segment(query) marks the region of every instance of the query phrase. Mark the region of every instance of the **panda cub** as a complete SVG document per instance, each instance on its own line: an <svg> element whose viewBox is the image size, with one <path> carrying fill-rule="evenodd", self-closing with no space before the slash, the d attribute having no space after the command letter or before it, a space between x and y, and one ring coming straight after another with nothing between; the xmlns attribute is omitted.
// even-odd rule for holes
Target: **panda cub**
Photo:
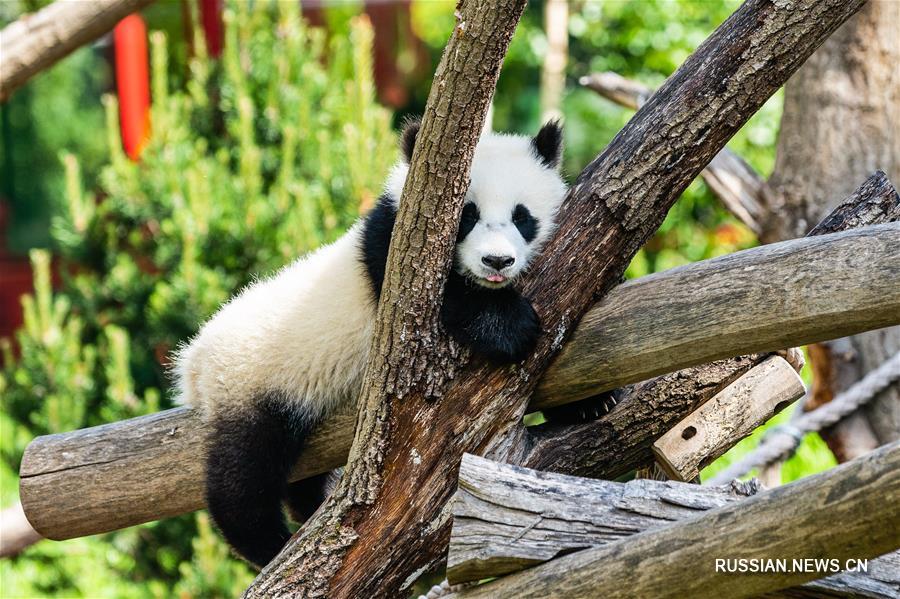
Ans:
<svg viewBox="0 0 900 599"><path fill-rule="evenodd" d="M360 390L395 217L419 126L413 121L404 130L401 141L404 158L393 169L375 208L337 241L297 260L270 278L255 282L226 303L176 355L173 368L180 401L197 409L210 426L206 464L206 496L210 514L225 538L244 559L262 568L283 548L290 536L281 507L284 502L295 522L305 521L324 499L325 475L289 484L286 478L307 437L323 419L357 397ZM530 303L510 285L527 267L553 230L556 214L567 188L558 171L563 133L555 121L545 125L535 137L485 133L477 144L456 242L454 265L445 287L441 318L446 331L462 344L497 364L521 361L533 350L541 326Z"/></svg>

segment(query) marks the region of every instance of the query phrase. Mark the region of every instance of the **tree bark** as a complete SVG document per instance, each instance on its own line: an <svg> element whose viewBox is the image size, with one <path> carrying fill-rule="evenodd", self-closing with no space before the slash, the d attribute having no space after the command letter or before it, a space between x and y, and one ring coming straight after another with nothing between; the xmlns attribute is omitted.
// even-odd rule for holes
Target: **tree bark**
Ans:
<svg viewBox="0 0 900 599"><path fill-rule="evenodd" d="M469 451L501 457L507 450L506 433L518 427L537 379L591 303L608 292L621 278L630 259L656 229L677 197L747 119L829 34L861 6L861 2L799 0L790 4L750 0L728 19L663 86L580 176L559 213L559 230L524 280L524 293L533 300L546 331L532 356L519 365L496 370L477 359L460 371L438 401L425 402L422 395L437 395L447 369L431 379L426 394L408 385L374 385L363 401L352 457L365 454L366 460L352 459L341 485L298 538L265 570L246 594L251 597L284 594L347 596L393 595L440 558L449 531L447 506L462 453ZM417 366L430 360L396 360L410 353L393 346L389 355L369 358L390 365L382 381L394 382L395 371L411 370L417 378L423 374ZM399 270L403 263L391 252L390 271ZM404 396L402 401L383 402L384 396ZM387 299L400 299L389 291Z"/></svg>
<svg viewBox="0 0 900 599"><path fill-rule="evenodd" d="M757 493L761 489L755 481L715 487L639 479L624 483L588 479L542 472L500 463L467 454L463 457L459 477L459 488L452 504L453 524L448 554L447 579L453 585L497 577L545 562L563 554L608 543L737 501Z"/></svg>
<svg viewBox="0 0 900 599"><path fill-rule="evenodd" d="M785 239L801 234L829 210L836 192L847 191L853 179L876 168L884 170L890 177L900 177L900 37L896 36L900 21L900 3L893 0L873 0L821 47L787 84L776 165L770 181L777 199L765 228L772 239ZM827 402L900 349L900 328L894 327L810 348L811 361L816 376L810 409ZM823 434L839 461L850 459L878 445L900 439L900 384L883 391L857 415L847 419Z"/></svg>
<svg viewBox="0 0 900 599"><path fill-rule="evenodd" d="M0 102L5 102L15 90L23 85L36 74L48 68L81 46L98 38L112 29L121 19L151 3L153 0L94 0L87 2L80 0L57 0L35 13L24 15L0 31Z"/></svg>
<svg viewBox="0 0 900 599"><path fill-rule="evenodd" d="M469 357L440 330L440 307L444 285L450 266L472 159L508 45L525 6L525 0L459 0L456 11L456 25L436 72L399 206L361 394L354 440L342 479L330 497L248 589L248 598L276 595L346 597L391 596L410 583L409 575L436 559L444 532L420 516L435 505L429 495L415 491L427 475L427 463L441 463L439 449L414 443L427 435L439 408L447 409L446 389Z"/></svg>
<svg viewBox="0 0 900 599"><path fill-rule="evenodd" d="M771 201L771 190L765 180L738 155L727 148L723 148L704 169L701 175L714 194L733 215L759 236L762 232L764 215L768 212ZM638 82L630 80L610 71L583 76L579 83L606 98L626 108L637 109L652 95L653 90Z"/></svg>
<svg viewBox="0 0 900 599"><path fill-rule="evenodd" d="M837 560L874 558L900 547L900 443L895 443L832 470L709 511L704 514L599 547L590 548L558 558L535 567L453 595L460 598L493 597L564 597L571 599L602 597L610 599L638 597L750 597L798 585L823 576L822 572L806 571L725 574L715 571L716 559L788 560L812 556Z"/></svg>
<svg viewBox="0 0 900 599"><path fill-rule="evenodd" d="M757 481L734 482L720 488L643 479L620 483L557 475L493 462L467 454L463 459L458 490L453 503L454 520L449 549L447 576L451 584L463 584L504 575L586 548L604 545L646 530L658 529L672 522L697 516L704 511L739 501L760 491ZM900 552L892 552L870 562L866 572L846 572L766 595L770 597L814 598L831 597L894 599L900 586Z"/></svg>
<svg viewBox="0 0 900 599"><path fill-rule="evenodd" d="M616 288L582 320L579 331L594 322L593 334L577 334L548 376L549 384L561 398L573 399L586 390L576 378L569 378L567 361L579 360L595 388L606 372L630 372L623 384L647 379L660 368L670 371L687 366L685 359L717 359L749 351L747 331L762 326L763 335L751 338L764 352L821 339L842 323L855 322L861 327L879 326L900 313L895 269L900 260L900 244L889 242L887 252L872 251L880 236L856 231L856 242L840 236L817 242L810 240L744 251L727 258L704 262ZM191 411L183 408L106 425L34 439L27 449L20 470L21 497L32 524L48 538L61 539L98 533L203 508L203 426ZM584 458L585 462L571 465L590 470L590 458L605 459L608 466L634 463L649 457L649 444L693 409L698 396L707 399L759 362L743 359L684 370L640 387L635 413L618 406L609 424L597 423L604 435L587 428L583 438L574 432L564 433L558 447L587 444L571 454L555 454L553 436L543 436L543 428L520 431L527 441L524 445L546 456ZM346 412L322 424L304 450L293 473L293 480L324 472L345 464L355 417ZM900 198L883 176L871 179L829 220L826 232L900 217ZM686 356L678 341L685 335L680 312L696 314L701 323L696 344L722 353ZM642 338L643 347L673 347L672 351L639 361L632 353L635 338ZM670 305L672 296L686 298L673 313ZM596 352L605 351L611 359L597 363ZM539 395L531 404L533 410L546 405ZM564 373L560 384L552 383L555 371ZM806 303L811 288L820 301ZM771 286L773 280L789 280L792 284ZM602 335L602 345L590 341L594 335ZM655 406L656 412L641 411L643 406ZM719 335L725 329L735 332L727 337ZM845 253L855 258L847 265ZM762 298L758 289L769 289ZM657 317L671 311L672 317ZM644 370L631 368L637 362Z"/></svg>

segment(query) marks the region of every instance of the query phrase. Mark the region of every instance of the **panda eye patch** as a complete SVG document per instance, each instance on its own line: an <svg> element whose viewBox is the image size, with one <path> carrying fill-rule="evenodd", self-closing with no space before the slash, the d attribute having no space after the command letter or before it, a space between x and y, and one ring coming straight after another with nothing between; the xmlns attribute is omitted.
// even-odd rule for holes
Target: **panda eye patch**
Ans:
<svg viewBox="0 0 900 599"><path fill-rule="evenodd" d="M474 203L470 202L464 205L457 236L457 243L461 242L472 230L479 220L480 216L477 206Z"/></svg>
<svg viewBox="0 0 900 599"><path fill-rule="evenodd" d="M514 224L526 242L530 242L534 240L537 234L538 228L538 221L523 204L517 204L513 212L512 219Z"/></svg>

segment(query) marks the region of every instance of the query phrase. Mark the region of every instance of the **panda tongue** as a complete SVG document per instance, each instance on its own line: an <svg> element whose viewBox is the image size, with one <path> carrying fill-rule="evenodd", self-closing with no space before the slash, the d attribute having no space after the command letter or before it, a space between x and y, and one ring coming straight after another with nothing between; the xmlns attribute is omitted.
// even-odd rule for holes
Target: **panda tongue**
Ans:
<svg viewBox="0 0 900 599"><path fill-rule="evenodd" d="M487 280L494 283L498 283L502 282L506 279L503 275L499 274L493 274L486 277Z"/></svg>

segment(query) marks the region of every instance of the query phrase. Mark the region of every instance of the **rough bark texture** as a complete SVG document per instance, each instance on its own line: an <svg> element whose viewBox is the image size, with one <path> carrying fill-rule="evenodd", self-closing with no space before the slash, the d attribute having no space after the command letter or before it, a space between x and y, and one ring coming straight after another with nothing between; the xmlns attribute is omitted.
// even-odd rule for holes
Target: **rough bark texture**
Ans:
<svg viewBox="0 0 900 599"><path fill-rule="evenodd" d="M730 212L757 234L762 233L762 222L771 201L771 191L765 180L739 156L725 147L712 160L703 171L701 175L712 191ZM652 95L653 90L638 82L630 80L611 72L592 74L581 78L580 83L608 99L627 108L637 109Z"/></svg>
<svg viewBox="0 0 900 599"><path fill-rule="evenodd" d="M759 492L759 484L735 482L723 487L707 487L690 484L641 480L619 483L558 475L506 465L468 455L463 458L458 489L453 505L454 518L449 550L447 577L453 585L509 574L578 550L607 544L637 533L698 515L704 511L735 502ZM895 552L870 562L867 572L847 572L765 596L806 598L841 597L895 599L900 589L900 553Z"/></svg>
<svg viewBox="0 0 900 599"><path fill-rule="evenodd" d="M81 46L96 39L112 29L121 19L151 3L152 0L57 0L36 13L24 15L0 31L0 102L6 102L10 94L36 74L49 67Z"/></svg>
<svg viewBox="0 0 900 599"><path fill-rule="evenodd" d="M508 574L577 550L604 544L750 496L759 490L758 484L751 482L718 487L704 487L682 483L653 481L644 479L623 483L594 480L537 471L500 463L467 454L463 458L459 476L459 487L453 502L453 524L448 554L447 578L451 584L465 583Z"/></svg>
<svg viewBox="0 0 900 599"><path fill-rule="evenodd" d="M848 192L854 180L875 169L882 169L892 178L900 177L900 35L900 3L893 0L873 0L821 47L787 84L775 169L770 180L777 199L765 228L770 239L784 239L800 235L832 208L836 193ZM863 375L900 350L900 329L896 327L822 345L811 352L813 367L817 375L812 406L824 403L859 380ZM839 460L847 460L880 444L900 439L900 385L893 385L868 404L859 416L849 418L823 435Z"/></svg>
<svg viewBox="0 0 900 599"><path fill-rule="evenodd" d="M679 481L690 481L697 478L701 469L723 454L737 443L786 407L804 395L805 387L797 372L781 357L773 356L749 371L690 414L654 443L652 447L657 462L671 479Z"/></svg>
<svg viewBox="0 0 900 599"><path fill-rule="evenodd" d="M569 360L584 362L593 389L610 373L630 373L619 385L645 380L660 369L671 371L686 366L684 350L679 344L685 332L679 323L684 314L695 313L703 320L695 346L716 348L723 353L703 355L711 360L749 351L748 339L765 351L822 339L839 323L859 318L861 327L879 326L883 318L899 317L895 268L900 261L900 245L891 243L888 251L870 258L872 240L848 244L827 240L828 252L807 241L750 250L732 256L723 270L721 260L698 263L667 276L636 281L615 289L583 319L577 331L594 326L590 335L577 332L546 378L558 397L571 400L586 392L579 380L567 374ZM27 448L20 470L20 494L32 524L46 537L60 539L99 533L203 508L203 425L190 410L182 408L97 427L36 438ZM653 406L660 412L640 411L614 423L602 436L585 428L585 438L564 429L560 447L588 444L571 454L581 472L589 472L591 457L608 455L612 463L629 464L626 455L643 461L648 444L697 405L692 398L714 387L713 394L751 367L744 358L733 362L747 367L733 376L721 363L686 370L656 381L636 406ZM824 232L896 219L900 214L900 198L883 176L876 176L828 219ZM346 463L355 416L347 412L324 423L310 440L292 474L294 480L330 470ZM671 347L673 351L638 360L632 353L635 339L641 339L641 347ZM552 441L534 444L534 448L555 455ZM741 333L763 323L771 323L762 329L764 336ZM813 304L804 301L811 288L823 299ZM671 303L673 294L688 298L673 310ZM737 330L723 346L720 330ZM539 395L530 405L533 410L545 405ZM791 280L795 284L771 286L771 280ZM854 257L851 268L845 268L846 253ZM712 309L725 304L732 306L729 312ZM564 373L560 383L552 382L557 373ZM767 289L764 299L756 295L758 289ZM555 454L568 465L567 453ZM610 358L598 363L598 351ZM834 288L829 281L837 279L844 283ZM602 343L591 341L600 334ZM621 406L613 414L623 414Z"/></svg>
<svg viewBox="0 0 900 599"><path fill-rule="evenodd" d="M842 560L873 558L900 547L900 443L895 443L834 469L709 511L704 514L599 547L583 550L454 595L454 597L564 597L571 599L603 597L607 599L642 597L751 597L797 585L822 577L822 573L803 571L722 574L715 572L715 559L788 559L811 556Z"/></svg>
<svg viewBox="0 0 900 599"><path fill-rule="evenodd" d="M427 435L434 413L449 406L441 397L467 356L441 332L439 311L444 283L453 257L453 249L473 155L506 51L525 4L525 0L461 0L457 5L455 27L436 72L397 215L361 395L355 435L346 470L334 493L247 591L248 598L276 595L346 597L392 596L409 582L408 576L437 557L444 533L422 517L431 506L426 495L415 491L428 474L422 463L441 463L439 452L408 443Z"/></svg>

